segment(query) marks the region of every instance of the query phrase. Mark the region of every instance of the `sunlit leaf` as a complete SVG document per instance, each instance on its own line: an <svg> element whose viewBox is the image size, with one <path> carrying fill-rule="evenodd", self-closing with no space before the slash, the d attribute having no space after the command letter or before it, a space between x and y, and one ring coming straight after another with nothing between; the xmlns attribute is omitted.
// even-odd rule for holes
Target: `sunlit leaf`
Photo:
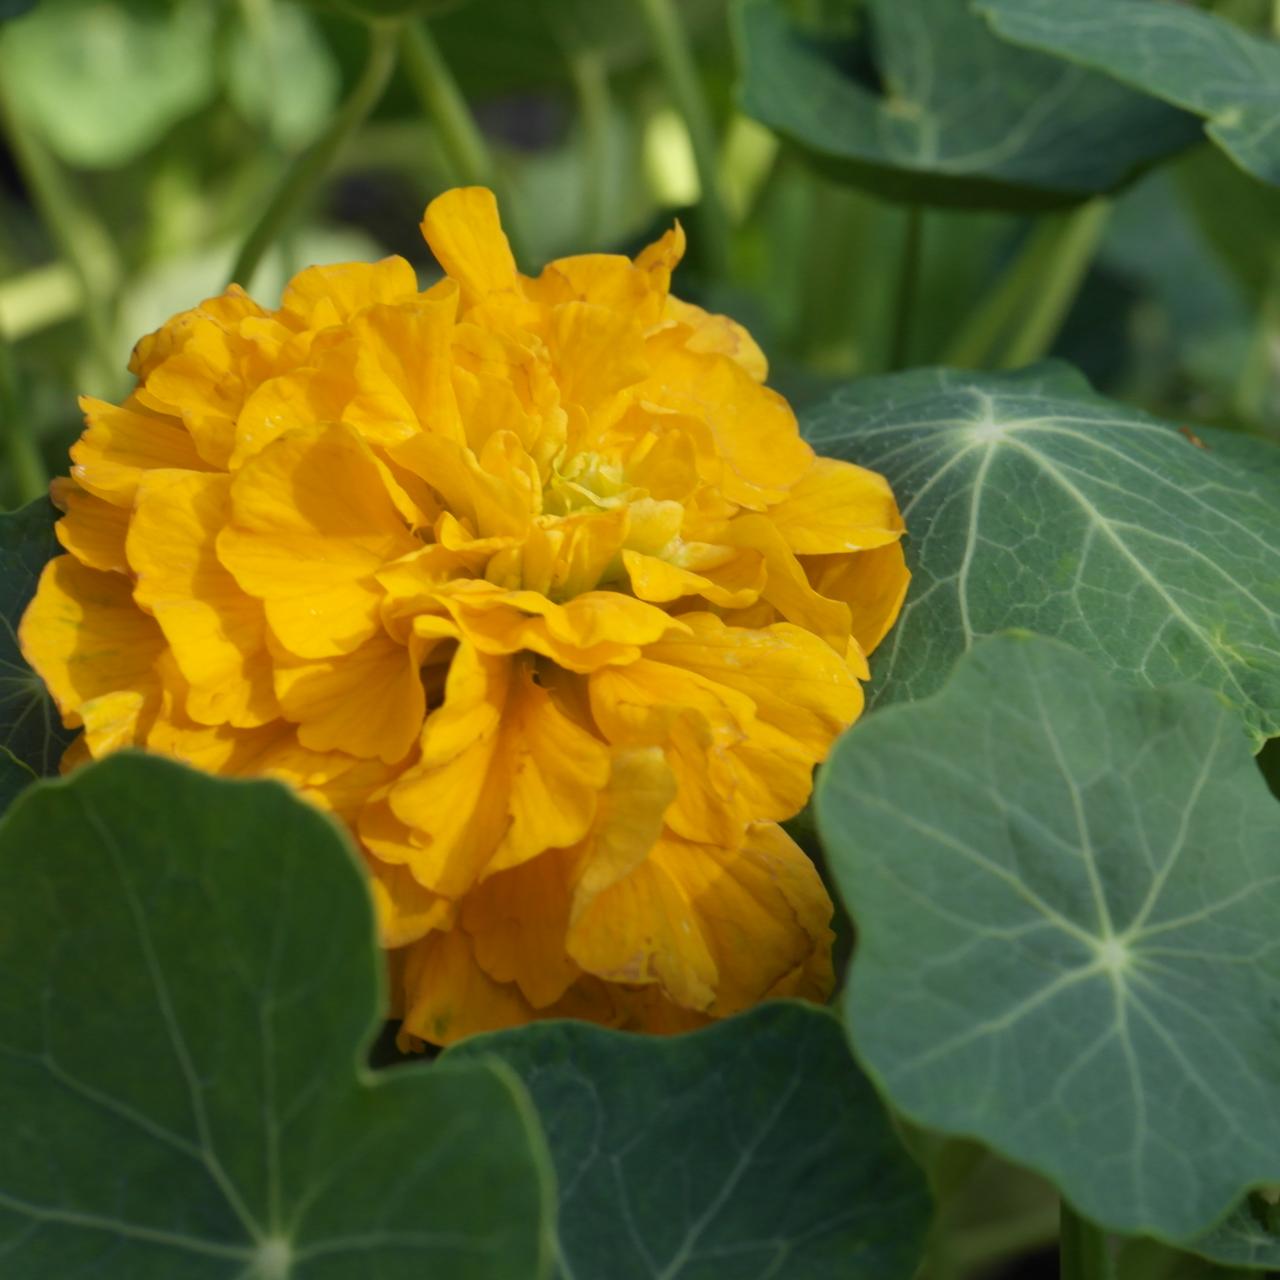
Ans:
<svg viewBox="0 0 1280 1280"><path fill-rule="evenodd" d="M705 1030L669 1038L638 1037L572 1023L547 1023L466 1041L445 1058L497 1056L514 1068L530 1091L548 1136L561 1190L559 1230L563 1279L606 1277L613 1280L760 1280L780 1276L821 1280L909 1280L918 1266L931 1207L923 1176L902 1147L874 1091L851 1059L838 1020L825 1010L793 1002L775 1002Z"/></svg>
<svg viewBox="0 0 1280 1280"><path fill-rule="evenodd" d="M23 659L17 640L17 626L34 592L45 562L62 551L52 529L59 514L46 499L38 499L16 513L0 514L0 745L39 774L53 774L71 735L63 728L56 709L43 684Z"/></svg>
<svg viewBox="0 0 1280 1280"><path fill-rule="evenodd" d="M1160 0L1069 0L978 0L977 6L1003 38L1113 76L1117 80L1204 117L1206 134L1244 170L1267 182L1280 185L1280 43L1251 34L1235 24L1194 7Z"/></svg>
<svg viewBox="0 0 1280 1280"><path fill-rule="evenodd" d="M374 1076L358 1064L383 1015L384 983L364 878L336 825L275 783L218 781L159 758L123 755L28 790L0 823L0 900L12 905L0 930L0 1101L6 1132L0 1147L0 1248L6 1280L45 1280L77 1274L165 1280L181 1277L335 1280L354 1275L491 1280L542 1276L549 1259L550 1167L525 1091L507 1067L481 1062L409 1067Z"/></svg>
<svg viewBox="0 0 1280 1280"><path fill-rule="evenodd" d="M285 150L304 147L327 125L342 86L338 64L308 12L296 3L244 7L245 22L236 28L227 65L229 97L244 117L263 128L272 141ZM281 92L281 82L287 82L288 92Z"/></svg>
<svg viewBox="0 0 1280 1280"><path fill-rule="evenodd" d="M1280 733L1280 540L1276 536L1280 474L1270 462L1276 447L1259 440L1202 430L1185 434L1172 425L1098 396L1069 367L1050 363L1012 376L927 370L855 382L806 415L806 436L819 452L848 457L887 476L904 510L913 583L901 619L877 655L875 697L882 702L922 697L940 687L957 658L979 637L1018 626L1061 639L1098 658L1114 673L1141 685L1192 681L1218 691L1237 707L1258 739Z"/></svg>
<svg viewBox="0 0 1280 1280"><path fill-rule="evenodd" d="M1081 1213L1115 1231L1182 1241L1210 1227L1250 1187L1280 1178L1280 1055L1276 1054L1275 996L1280 980L1280 810L1255 768L1237 719L1212 693L1198 689L1136 690L1113 681L1075 650L1041 637L1009 636L987 640L962 662L940 695L873 714L842 739L818 782L819 822L837 884L860 932L845 1003L848 1025L859 1057L896 1107L919 1125L973 1137L1051 1178Z"/></svg>
<svg viewBox="0 0 1280 1280"><path fill-rule="evenodd" d="M982 19L956 0L866 0L866 31L853 25L854 6L836 7L846 18L841 25L800 26L786 0L735 0L743 109L800 145L824 170L892 197L948 204L1012 205L1067 203L1118 186L1138 169L1186 145L1196 136L1195 119L1074 65L1016 48L994 37Z"/></svg>
<svg viewBox="0 0 1280 1280"><path fill-rule="evenodd" d="M8 92L65 161L88 168L109 169L128 161L159 141L176 121L206 103L215 92L214 29L217 7L195 0L161 4L140 0L44 0L27 15L6 30L0 61Z"/></svg>

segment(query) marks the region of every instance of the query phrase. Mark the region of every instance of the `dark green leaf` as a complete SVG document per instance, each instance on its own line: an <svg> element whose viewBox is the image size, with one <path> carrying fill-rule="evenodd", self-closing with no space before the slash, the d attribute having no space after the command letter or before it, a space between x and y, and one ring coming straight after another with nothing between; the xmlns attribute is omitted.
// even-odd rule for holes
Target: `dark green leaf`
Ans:
<svg viewBox="0 0 1280 1280"><path fill-rule="evenodd" d="M977 6L1001 36L1029 49L1042 51L1109 75L1121 82L1206 118L1205 133L1243 169L1266 182L1280 185L1280 43L1250 34L1238 26L1193 7L1161 0L1019 0L979 0Z"/></svg>
<svg viewBox="0 0 1280 1280"><path fill-rule="evenodd" d="M201 0L178 0L164 5L137 0L44 0L30 13L7 30L0 56L0 70L12 97L64 161L87 168L110 169L130 160L160 140L174 123L209 100L216 90L212 40L217 9Z"/></svg>
<svg viewBox="0 0 1280 1280"><path fill-rule="evenodd" d="M820 452L847 457L888 476L905 514L913 584L901 618L877 657L875 696L879 702L922 697L941 686L956 659L980 636L1017 626L1061 639L1101 659L1112 672L1142 685L1193 681L1220 692L1239 708L1258 740L1280 732L1280 543L1274 527L1280 503L1280 477L1269 462L1274 446L1236 434L1224 448L1201 448L1172 425L1093 394L1084 379L1064 365L1048 364L1010 376L928 370L858 381L806 415L806 436Z"/></svg>
<svg viewBox="0 0 1280 1280"><path fill-rule="evenodd" d="M1280 808L1266 791L1233 713L1202 689L1135 690L1108 679L1097 666L1066 646L1040 637L1008 636L987 640L962 662L942 693L927 701L874 713L843 738L821 773L816 804L834 875L860 933L845 1008L857 1052L890 1100L917 1124L973 1137L1051 1178L1082 1213L1111 1230L1182 1241L1209 1227L1250 1187L1280 1177L1280 1055L1276 1053L1280 950L1275 924L1280 908Z"/></svg>
<svg viewBox="0 0 1280 1280"><path fill-rule="evenodd" d="M917 1267L930 1210L924 1179L899 1143L874 1091L851 1059L837 1020L825 1010L792 1002L775 1002L700 1032L664 1039L630 1036L572 1023L550 1023L468 1040L445 1059L495 1055L512 1065L529 1089L549 1137L561 1189L560 1234L563 1277L590 1280L756 1280L785 1276L789 1280L907 1280Z"/></svg>
<svg viewBox="0 0 1280 1280"><path fill-rule="evenodd" d="M562 83L570 79L568 48L590 49L611 72L622 72L655 61L653 42L637 0L472 0L464 6L432 20L431 29L449 66L468 91L506 96L519 89ZM679 0L680 19L690 37L697 39L722 24L722 0ZM512 108L507 118L514 123L520 110Z"/></svg>
<svg viewBox="0 0 1280 1280"><path fill-rule="evenodd" d="M18 760L7 749L0 747L0 816L6 810L21 791L32 782L36 780L36 775L29 767Z"/></svg>
<svg viewBox="0 0 1280 1280"><path fill-rule="evenodd" d="M1071 64L1016 48L994 37L981 19L957 0L866 0L868 31L799 28L784 0L737 0L735 11L741 63L742 109L799 144L826 170L891 197L945 204L1008 206L1064 204L1118 186L1140 168L1188 144L1197 134L1193 118Z"/></svg>
<svg viewBox="0 0 1280 1280"><path fill-rule="evenodd" d="M45 562L62 551L52 528L60 513L45 499L36 500L18 512L0 515L0 745L39 774L53 774L71 735L63 728L57 711L42 682L24 661L16 638L19 622L33 594Z"/></svg>
<svg viewBox="0 0 1280 1280"><path fill-rule="evenodd" d="M356 1275L491 1280L543 1275L549 1260L551 1173L533 1111L515 1076L501 1064L455 1063L371 1075L358 1064L382 1016L384 989L367 888L337 825L275 783L215 780L163 759L127 754L30 788L0 823L0 900L11 905L0 928L0 1113L7 1117L0 1152L0 1251L10 1280L89 1275L161 1280L183 1277L336 1280Z"/></svg>

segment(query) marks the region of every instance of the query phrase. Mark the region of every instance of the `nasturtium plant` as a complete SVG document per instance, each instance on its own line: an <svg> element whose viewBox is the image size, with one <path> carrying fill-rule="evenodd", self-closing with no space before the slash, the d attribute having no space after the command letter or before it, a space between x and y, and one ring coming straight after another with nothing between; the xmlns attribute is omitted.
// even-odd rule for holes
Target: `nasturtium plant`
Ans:
<svg viewBox="0 0 1280 1280"><path fill-rule="evenodd" d="M1272 0L15 0L0 0L0 688L0 1276L13 1280L979 1280L1239 1280L1280 1268L1280 9Z"/></svg>
<svg viewBox="0 0 1280 1280"><path fill-rule="evenodd" d="M6 1119L0 1150L0 1242L6 1274L16 1280L81 1272L135 1278L209 1277L316 1280L360 1273L402 1278L432 1273L469 1280L545 1275L549 1260L553 1174L529 1100L511 1070L488 1058L372 1074L359 1063L380 1020L385 986L374 940L372 906L350 847L334 823L271 780L229 784L161 759L122 755L66 779L34 785L0 823L0 901L9 904L0 937L0 1112Z"/></svg>
<svg viewBox="0 0 1280 1280"><path fill-rule="evenodd" d="M1246 171L1265 182L1280 185L1280 43L1258 36L1210 12L1164 0L1070 0L978 0L977 10L988 17L994 30L1002 37L1028 49L1055 55L1071 64L1105 73L1126 85L1201 116L1207 136Z"/></svg>
<svg viewBox="0 0 1280 1280"><path fill-rule="evenodd" d="M956 659L980 637L1020 626L1068 642L1128 680L1153 685L1192 681L1216 690L1239 709L1258 742L1280 732L1280 543L1275 526L1280 494L1274 444L1237 436L1197 435L1096 395L1077 373L1061 365L1047 365L1008 376L925 370L856 382L813 409L805 420L806 438L823 453L849 456L884 473L903 502L913 583L903 614L877 665L877 702L923 697L942 686Z"/></svg>
<svg viewBox="0 0 1280 1280"><path fill-rule="evenodd" d="M53 529L58 513L46 498L37 499L18 512L0 515L0 745L37 774L53 774L70 737L61 724L58 713L43 684L26 663L17 642L17 626L34 592L44 564L60 550Z"/></svg>
<svg viewBox="0 0 1280 1280"><path fill-rule="evenodd" d="M1017 634L991 638L974 648L935 697L880 712L844 739L822 771L816 810L832 869L859 931L844 1002L849 1032L861 1060L898 1110L928 1128L972 1136L1049 1176L1081 1213L1116 1231L1184 1241L1214 1225L1250 1187L1280 1180L1280 1060L1275 1053L1274 996L1280 973L1275 921L1280 908L1280 811L1256 769L1238 718L1219 696L1197 688L1131 689L1071 648L1046 638Z"/></svg>
<svg viewBox="0 0 1280 1280"><path fill-rule="evenodd" d="M450 1050L445 1060L499 1058L515 1070L531 1093L552 1149L560 1190L559 1244L563 1277L609 1276L613 1280L690 1280L720 1276L846 1277L850 1280L909 1280L918 1265L931 1208L923 1174L908 1156L868 1080L854 1067L837 1017L798 1002L773 1002L713 1027L683 1037L648 1039L566 1022L475 1037Z"/></svg>
<svg viewBox="0 0 1280 1280"><path fill-rule="evenodd" d="M1015 47L993 36L981 17L956 0L869 0L864 6L818 6L826 21L803 23L786 0L736 0L735 14L742 57L742 109L799 144L828 173L901 198L948 204L1011 206L1065 204L1119 185L1139 168L1186 146L1195 136L1194 121L1182 113L1068 63Z"/></svg>

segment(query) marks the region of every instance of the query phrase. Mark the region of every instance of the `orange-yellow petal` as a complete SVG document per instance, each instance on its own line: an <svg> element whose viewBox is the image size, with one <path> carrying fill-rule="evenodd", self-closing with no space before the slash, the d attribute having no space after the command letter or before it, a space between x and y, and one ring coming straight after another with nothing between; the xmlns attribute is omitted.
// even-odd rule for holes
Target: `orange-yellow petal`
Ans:
<svg viewBox="0 0 1280 1280"><path fill-rule="evenodd" d="M51 499L65 513L54 528L60 544L83 564L103 571L128 572L125 551L125 540L129 526L130 512L128 508L110 503L82 489L71 479L59 476L51 484Z"/></svg>
<svg viewBox="0 0 1280 1280"><path fill-rule="evenodd" d="M565 951L565 936L568 929L575 853L562 849L551 849L527 861L490 876L465 897L460 917L463 928L470 934L476 960L491 977L502 983L515 983L533 1008L545 1008L560 999L581 973Z"/></svg>
<svg viewBox="0 0 1280 1280"><path fill-rule="evenodd" d="M910 581L901 542L895 541L880 547L848 555L810 558L805 560L805 568L816 589L824 596L846 602L850 610L852 636L864 654L872 653L895 622L901 610Z"/></svg>
<svg viewBox="0 0 1280 1280"><path fill-rule="evenodd" d="M379 304L391 304L407 300L417 293L417 279L413 268L404 258L392 256L373 263L354 262L309 267L294 276L285 290L282 302L282 311L309 329L317 329L345 323L367 308Z"/></svg>
<svg viewBox="0 0 1280 1280"><path fill-rule="evenodd" d="M271 665L264 644L265 629L262 603L244 593L216 556L216 542L230 511L230 477L215 473L150 471L140 484L126 549L136 581L134 597L155 618L189 687L185 711L199 723L254 727L274 718L279 710L272 689Z"/></svg>
<svg viewBox="0 0 1280 1280"><path fill-rule="evenodd" d="M210 466L201 458L192 439L179 420L148 411L131 398L121 407L85 396L79 403L85 414L87 429L71 448L72 476L82 488L109 502L130 507L142 473L158 468L206 471Z"/></svg>
<svg viewBox="0 0 1280 1280"><path fill-rule="evenodd" d="M363 440L350 426L330 425L289 432L244 465L231 482L232 518L218 538L218 556L244 590L264 602L268 625L283 645L298 657L323 658L351 652L377 633L382 590L373 576L381 566L421 546L409 532L388 488L389 480Z"/></svg>
<svg viewBox="0 0 1280 1280"><path fill-rule="evenodd" d="M795 553L802 555L828 554L866 550L898 540L904 527L892 491L883 476L850 463L828 458L817 458L782 502L770 507L768 517Z"/></svg>
<svg viewBox="0 0 1280 1280"><path fill-rule="evenodd" d="M24 656L48 686L67 723L78 724L81 705L102 695L129 689L147 694L157 688L155 665L165 647L164 636L153 619L139 609L132 598L130 581L121 574L90 569L68 554L51 559L43 570L35 596L20 622L18 636Z"/></svg>
<svg viewBox="0 0 1280 1280"><path fill-rule="evenodd" d="M516 264L508 241L501 227L496 201L491 191L480 186L450 190L435 199L427 206L421 226L424 237L444 271L462 286L464 301L469 305L496 291L514 289L517 283Z"/></svg>
<svg viewBox="0 0 1280 1280"><path fill-rule="evenodd" d="M341 750L358 757L377 757L390 765L402 759L420 734L425 712L425 697L420 672L423 643L414 638L402 645L381 630L351 653L317 660L298 659L284 651L276 655L273 684L284 716L298 725L298 741L314 751Z"/></svg>

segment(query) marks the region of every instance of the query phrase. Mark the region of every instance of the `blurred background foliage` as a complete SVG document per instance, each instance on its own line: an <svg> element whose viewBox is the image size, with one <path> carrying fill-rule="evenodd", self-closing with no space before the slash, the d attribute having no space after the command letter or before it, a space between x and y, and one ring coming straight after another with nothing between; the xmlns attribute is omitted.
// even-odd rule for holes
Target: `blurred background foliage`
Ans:
<svg viewBox="0 0 1280 1280"><path fill-rule="evenodd" d="M1044 55L1001 43L963 0L412 0L0 0L0 392L10 451L0 474L0 505L14 506L42 471L59 472L80 423L73 393L122 394L135 338L225 285L253 227L271 242L247 286L272 303L289 273L311 263L403 253L428 281L435 268L416 228L424 203L450 185L483 180L497 189L524 269L566 252L633 251L679 216L692 241L679 292L745 321L771 355L773 383L801 404L848 377L934 362L998 369L1054 352L1075 361L1101 390L1179 420L1280 434L1280 191L1255 180L1204 139L1200 119L1078 67L1058 94ZM1278 7L1269 0L1207 0L1196 7L1245 32L1273 35ZM262 218L311 148L315 182L293 183L279 218Z"/></svg>

